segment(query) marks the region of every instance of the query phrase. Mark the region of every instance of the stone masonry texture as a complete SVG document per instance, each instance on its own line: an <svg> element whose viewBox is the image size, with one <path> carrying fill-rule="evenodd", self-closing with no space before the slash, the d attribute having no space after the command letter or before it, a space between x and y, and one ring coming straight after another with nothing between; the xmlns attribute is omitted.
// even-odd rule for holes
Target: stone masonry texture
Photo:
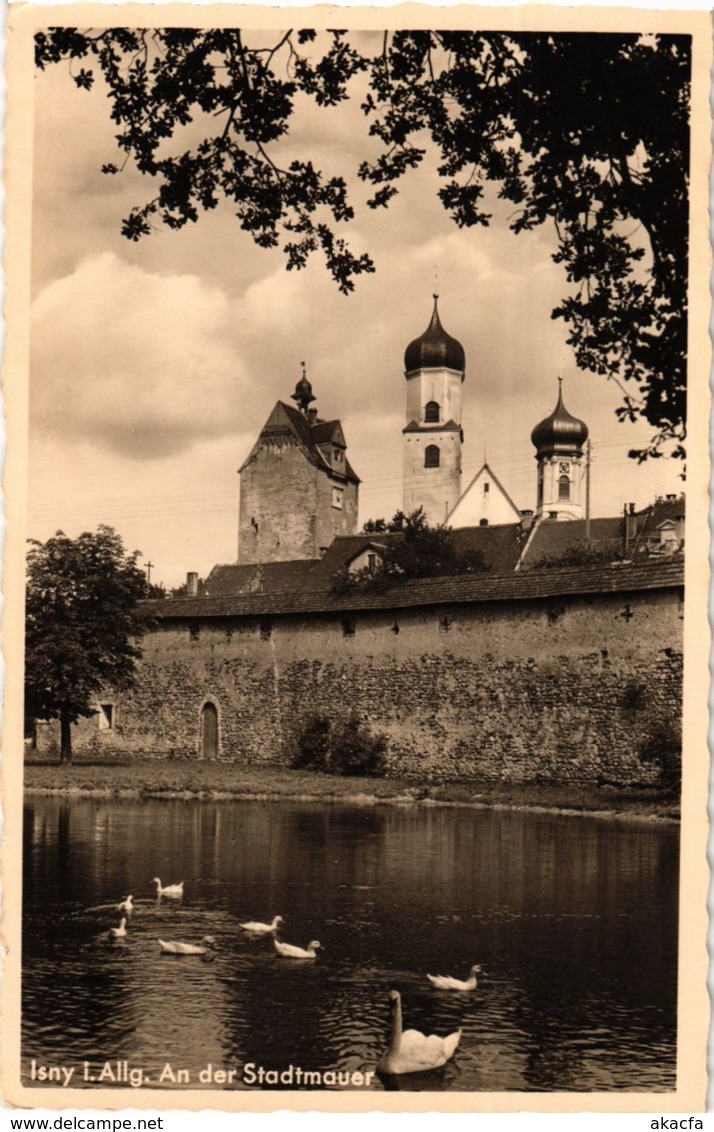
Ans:
<svg viewBox="0 0 714 1132"><path fill-rule="evenodd" d="M145 639L138 681L131 693L104 697L115 705L114 728L101 732L94 717L76 727L76 747L103 752L130 751L137 755L201 757L201 711L208 701L216 706L219 724L218 758L244 765L289 765L299 733L314 714L336 721L356 712L373 730L387 736L388 773L432 781L476 778L502 781L607 782L624 785L656 782L658 771L650 752L667 736L676 744L681 722L682 658L682 590L675 587L645 592L595 593L504 602L465 603L390 610L201 618L165 619Z"/></svg>

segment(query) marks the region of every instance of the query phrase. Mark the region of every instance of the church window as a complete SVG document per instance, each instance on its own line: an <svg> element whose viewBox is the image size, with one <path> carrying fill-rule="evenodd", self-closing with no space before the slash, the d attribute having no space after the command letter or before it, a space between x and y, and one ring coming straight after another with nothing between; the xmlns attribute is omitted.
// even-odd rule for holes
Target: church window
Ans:
<svg viewBox="0 0 714 1132"><path fill-rule="evenodd" d="M332 507L341 510L343 506L343 489L336 487L332 487Z"/></svg>
<svg viewBox="0 0 714 1132"><path fill-rule="evenodd" d="M431 401L426 404L424 412L424 419L426 423L438 423L440 420L440 407L438 403L434 401Z"/></svg>
<svg viewBox="0 0 714 1132"><path fill-rule="evenodd" d="M558 484L558 497L559 501L566 501L570 500L570 481L568 475L563 475L559 477Z"/></svg>
<svg viewBox="0 0 714 1132"><path fill-rule="evenodd" d="M540 467L538 478L537 493L537 503L538 507L541 507L543 503L544 487L544 482L543 471Z"/></svg>
<svg viewBox="0 0 714 1132"><path fill-rule="evenodd" d="M428 468L436 468L440 466L440 448L436 445L428 445L425 450L424 466Z"/></svg>

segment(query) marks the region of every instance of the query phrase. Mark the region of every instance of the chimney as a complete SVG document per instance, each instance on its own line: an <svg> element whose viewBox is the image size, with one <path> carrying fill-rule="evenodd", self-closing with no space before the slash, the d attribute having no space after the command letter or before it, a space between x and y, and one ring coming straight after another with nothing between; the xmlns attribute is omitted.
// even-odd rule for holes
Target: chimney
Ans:
<svg viewBox="0 0 714 1132"><path fill-rule="evenodd" d="M186 580L186 591L187 597L198 597L198 572L188 572Z"/></svg>
<svg viewBox="0 0 714 1132"><path fill-rule="evenodd" d="M635 542L637 534L637 517L635 513L635 504L631 502L625 505L624 514L624 535L623 544L624 557L627 558L630 550L630 545Z"/></svg>

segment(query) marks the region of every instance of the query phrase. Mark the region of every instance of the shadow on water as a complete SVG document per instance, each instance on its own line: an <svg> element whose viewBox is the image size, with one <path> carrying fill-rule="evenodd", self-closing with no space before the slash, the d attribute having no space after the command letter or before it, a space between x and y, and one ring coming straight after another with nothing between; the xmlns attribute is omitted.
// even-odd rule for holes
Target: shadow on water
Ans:
<svg viewBox="0 0 714 1132"><path fill-rule="evenodd" d="M215 1067L234 1073L217 1087L246 1088L245 1063L273 1070L372 1072L388 1042L388 991L402 992L406 1027L443 1036L460 1027L463 1036L456 1058L439 1073L372 1081L371 1088L548 1091L672 1090L675 1084L678 827L529 813L280 803L38 798L27 803L24 834L23 1059L74 1064L124 1058L143 1067L156 1087L216 1088ZM272 936L250 936L238 927L245 919L271 920L276 913L285 918L279 938L302 947L315 938L324 946L316 961L290 961L276 955ZM474 962L483 966L476 991L467 994L435 990L426 980L426 971L465 978ZM211 957L162 956L158 938L196 942L208 934L217 940ZM131 892L135 899L125 939L110 943L106 932L120 921L116 903ZM156 900L151 880L156 875L166 883L186 881L183 901Z"/></svg>

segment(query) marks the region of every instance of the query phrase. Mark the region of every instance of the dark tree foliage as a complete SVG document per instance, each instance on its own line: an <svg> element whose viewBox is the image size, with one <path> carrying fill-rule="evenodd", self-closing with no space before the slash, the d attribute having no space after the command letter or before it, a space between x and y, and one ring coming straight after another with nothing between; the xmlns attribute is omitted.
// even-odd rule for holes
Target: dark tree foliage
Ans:
<svg viewBox="0 0 714 1132"><path fill-rule="evenodd" d="M123 232L134 241L149 232L155 220L177 229L226 197L242 226L261 247L283 246L289 269L302 268L313 251L321 251L341 291L349 292L357 275L375 270L370 255L353 253L338 231L353 215L345 177L324 175L307 154L282 166L275 145L288 135L298 95L326 108L354 96L353 77L360 76L361 105L376 157L359 165L358 176L375 187L369 207L387 207L403 174L419 166L430 147L437 150L443 204L459 227L489 223L482 201L485 182L495 182L500 196L514 204L511 226L516 233L553 221L568 287L553 316L566 320L577 365L619 383L623 396L619 419L646 420L654 429L649 447L630 453L640 459L670 452L682 457L685 432L690 37L668 35L418 31L385 32L376 48L376 37L302 30L262 36L235 29L78 30L58 27L36 36L38 67L68 59L76 86L91 90L97 69L106 81L119 150L157 183L157 193L125 218ZM184 126L199 121L202 138L193 150L185 147ZM120 167L108 161L102 170L113 175Z"/></svg>
<svg viewBox="0 0 714 1132"><path fill-rule="evenodd" d="M482 572L489 568L482 556L474 550L464 554L458 549L451 529L443 525L431 528L422 507L420 507L409 515L397 510L392 520L369 520L363 525L366 533L388 533L391 537L386 540L382 561L372 570L367 568L351 573L347 570L339 571L333 581L333 591L339 594L357 590L380 591L410 579Z"/></svg>
<svg viewBox="0 0 714 1132"><path fill-rule="evenodd" d="M71 724L94 713L96 698L105 687L122 690L132 685L136 662L142 654L138 643L147 626L137 603L147 595L147 579L137 563L138 553L126 554L120 538L114 530L102 524L96 533L87 532L72 540L60 531L44 543L32 539L27 557L25 691L25 708L27 717L45 720L59 719L61 732L60 761L72 762Z"/></svg>
<svg viewBox="0 0 714 1132"><path fill-rule="evenodd" d="M382 734L375 735L355 712L343 720L334 721L323 715L316 715L308 719L297 739L296 750L291 764L294 769L310 770L349 777L360 776L374 777L383 774L386 768L387 738Z"/></svg>

